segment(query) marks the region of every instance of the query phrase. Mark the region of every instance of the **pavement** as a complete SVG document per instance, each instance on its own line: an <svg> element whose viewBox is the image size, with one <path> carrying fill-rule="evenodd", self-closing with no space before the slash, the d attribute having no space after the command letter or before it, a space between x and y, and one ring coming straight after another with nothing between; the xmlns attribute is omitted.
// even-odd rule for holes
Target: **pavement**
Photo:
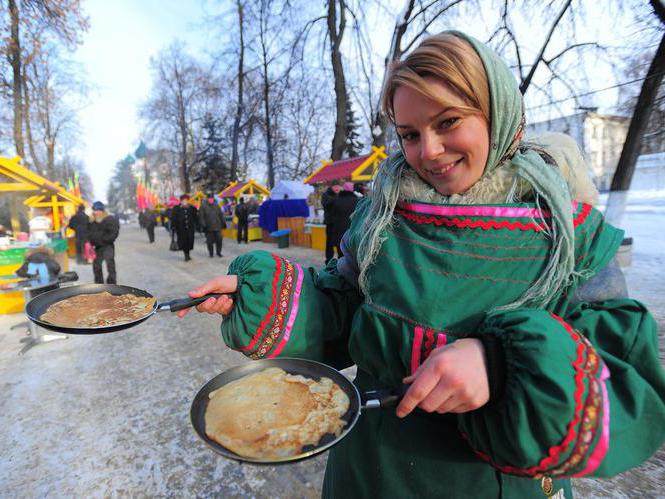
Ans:
<svg viewBox="0 0 665 499"><path fill-rule="evenodd" d="M237 463L214 454L197 438L189 423L189 409L194 395L211 378L230 367L248 362L244 356L225 347L220 335L219 318L194 312L181 321L169 312L160 312L133 329L95 336L75 336L34 347L24 355L18 356L26 330L9 328L24 320L22 314L0 315L0 428L0 498L67 497L194 497L319 498L325 465L326 454L290 465L262 466ZM197 237L192 262L184 262L182 252L169 252L169 235L158 228L154 245L148 243L146 233L131 225L122 225L116 253L119 283L145 289L162 301L186 296L186 292L215 275L224 274L233 258L249 250L266 249L308 266L322 266L323 253L309 249L294 247L279 249L275 245L256 242L244 246L225 238L222 258L209 258L201 235ZM665 448L640 468L608 480L576 480L577 497L661 497L665 478ZM665 288L652 266L664 263L658 251L636 249L627 278L640 291L632 294L651 306L661 326L661 334L665 329ZM81 283L92 282L91 266L73 264Z"/></svg>

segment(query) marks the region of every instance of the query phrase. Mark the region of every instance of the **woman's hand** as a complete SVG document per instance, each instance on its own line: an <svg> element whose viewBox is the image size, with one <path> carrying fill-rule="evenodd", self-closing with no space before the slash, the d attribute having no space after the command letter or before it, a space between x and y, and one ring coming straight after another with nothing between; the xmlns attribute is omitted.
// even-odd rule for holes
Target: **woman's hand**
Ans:
<svg viewBox="0 0 665 499"><path fill-rule="evenodd" d="M232 293L236 291L238 282L236 275L227 275L214 278L200 286L195 290L188 293L190 297L195 298L202 296L209 293ZM215 314L228 315L234 307L234 301L230 296L226 295L218 298L210 298L204 302L195 307L200 312L205 312L211 314ZM177 312L177 316L181 318L185 316L191 309L191 307Z"/></svg>
<svg viewBox="0 0 665 499"><path fill-rule="evenodd" d="M458 340L449 345L434 349L424 363L420 365L415 374L404 378L404 383L412 384L396 409L397 417L405 417L417 406L426 412L449 413L461 413L481 408L489 399L489 387L484 349L482 342L477 339L468 338Z"/></svg>

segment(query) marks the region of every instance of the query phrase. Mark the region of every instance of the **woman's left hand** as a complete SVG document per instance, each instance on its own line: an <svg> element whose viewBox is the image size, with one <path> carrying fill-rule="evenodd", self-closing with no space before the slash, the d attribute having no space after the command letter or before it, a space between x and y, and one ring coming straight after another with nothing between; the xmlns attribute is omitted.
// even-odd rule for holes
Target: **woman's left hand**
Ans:
<svg viewBox="0 0 665 499"><path fill-rule="evenodd" d="M489 387L484 347L480 340L473 338L465 338L448 345L434 349L430 355L414 374L404 378L403 383L412 384L396 409L397 417L406 417L416 406L427 412L448 413L462 413L480 408L489 401Z"/></svg>

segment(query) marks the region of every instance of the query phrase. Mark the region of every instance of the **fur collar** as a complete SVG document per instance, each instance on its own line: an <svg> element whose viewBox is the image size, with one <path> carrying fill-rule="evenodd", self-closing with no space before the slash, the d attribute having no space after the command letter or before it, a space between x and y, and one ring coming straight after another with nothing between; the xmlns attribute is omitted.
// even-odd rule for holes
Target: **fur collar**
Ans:
<svg viewBox="0 0 665 499"><path fill-rule="evenodd" d="M524 201L532 197L532 190L530 185L522 179L516 179L516 168L508 162L488 175L484 176L466 192L447 196L440 194L418 176L414 169L405 167L400 184L400 200L414 200L438 204L497 204ZM547 133L533 139L523 146L536 149L549 155L556 164L567 183L573 199L593 205L597 204L598 192L591 180L585 162L577 145L569 136L556 133Z"/></svg>

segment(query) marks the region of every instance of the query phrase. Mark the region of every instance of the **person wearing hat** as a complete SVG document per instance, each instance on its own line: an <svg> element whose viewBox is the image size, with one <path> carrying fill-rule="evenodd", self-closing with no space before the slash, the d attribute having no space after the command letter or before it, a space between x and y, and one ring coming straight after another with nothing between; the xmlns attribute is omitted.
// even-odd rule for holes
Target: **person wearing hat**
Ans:
<svg viewBox="0 0 665 499"><path fill-rule="evenodd" d="M337 255L342 256L339 247L342 234L337 229L335 222L335 203L339 194L342 190L342 185L339 180L334 179L321 197L321 202L324 212L324 223L326 226L326 238L325 261L326 264L334 257L334 248L337 248Z"/></svg>
<svg viewBox="0 0 665 499"><path fill-rule="evenodd" d="M93 213L88 235L88 239L95 249L95 258L93 265L94 283L104 283L102 264L105 260L108 274L106 282L109 284L117 284L117 279L116 268L114 259L115 255L114 243L118 236L119 232L119 223L116 217L107 212L103 203L99 201L95 201L92 206Z"/></svg>
<svg viewBox="0 0 665 499"><path fill-rule="evenodd" d="M190 252L194 246L194 241L197 216L197 211L195 207L190 204L190 197L187 193L180 196L180 204L173 208L172 218L173 228L177 236L178 245L183 252L185 261L191 261Z"/></svg>
<svg viewBox="0 0 665 499"><path fill-rule="evenodd" d="M226 222L221 209L215 201L214 193L208 193L206 202L203 202L199 210L199 221L203 231L205 232L207 249L211 259L213 256L213 246L218 257L222 257L222 239L221 230L226 228Z"/></svg>

